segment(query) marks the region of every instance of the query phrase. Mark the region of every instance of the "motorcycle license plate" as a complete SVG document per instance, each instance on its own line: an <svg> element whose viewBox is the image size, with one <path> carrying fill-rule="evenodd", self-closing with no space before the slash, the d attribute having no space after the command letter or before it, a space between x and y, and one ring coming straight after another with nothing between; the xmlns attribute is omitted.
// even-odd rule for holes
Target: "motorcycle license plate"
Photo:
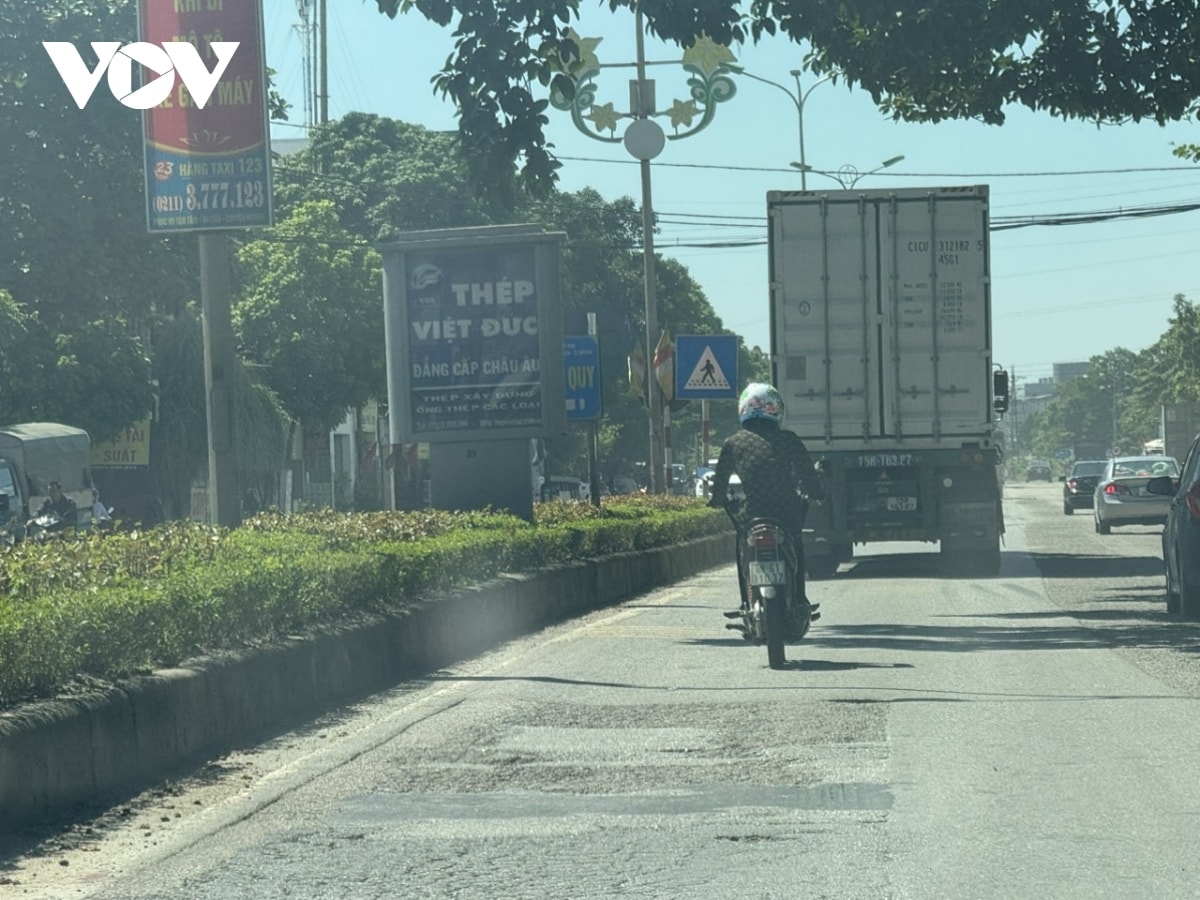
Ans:
<svg viewBox="0 0 1200 900"><path fill-rule="evenodd" d="M785 582L785 565L783 561L762 561L748 561L748 580L750 585L779 585Z"/></svg>

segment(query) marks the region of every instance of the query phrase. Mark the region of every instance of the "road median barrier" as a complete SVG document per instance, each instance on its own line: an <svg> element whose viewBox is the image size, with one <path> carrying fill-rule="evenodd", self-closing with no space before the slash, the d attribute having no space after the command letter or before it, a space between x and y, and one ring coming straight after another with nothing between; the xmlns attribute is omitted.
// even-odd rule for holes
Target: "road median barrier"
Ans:
<svg viewBox="0 0 1200 900"><path fill-rule="evenodd" d="M582 560L528 574L505 575L419 603L393 615L363 615L358 621L254 649L233 651L133 678L96 692L25 705L0 715L0 829L15 829L72 815L99 804L115 802L202 761L263 740L301 724L326 711L484 651L510 639L733 561L732 534L718 533L681 544Z"/></svg>

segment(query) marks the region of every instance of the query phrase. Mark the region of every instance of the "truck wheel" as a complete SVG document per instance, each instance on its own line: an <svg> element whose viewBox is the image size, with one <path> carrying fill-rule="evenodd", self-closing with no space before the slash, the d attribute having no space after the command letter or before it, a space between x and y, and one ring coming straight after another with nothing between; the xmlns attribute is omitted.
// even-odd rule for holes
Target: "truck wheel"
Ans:
<svg viewBox="0 0 1200 900"><path fill-rule="evenodd" d="M808 576L811 580L827 580L833 577L837 571L839 564L837 557L830 553L806 557L806 569Z"/></svg>
<svg viewBox="0 0 1200 900"><path fill-rule="evenodd" d="M1166 609L1167 613L1176 615L1180 613L1181 609L1181 598L1179 592L1172 592L1169 585L1166 594Z"/></svg>
<svg viewBox="0 0 1200 900"><path fill-rule="evenodd" d="M1181 578L1179 585L1179 612L1185 619L1200 619L1200 586L1190 585Z"/></svg>

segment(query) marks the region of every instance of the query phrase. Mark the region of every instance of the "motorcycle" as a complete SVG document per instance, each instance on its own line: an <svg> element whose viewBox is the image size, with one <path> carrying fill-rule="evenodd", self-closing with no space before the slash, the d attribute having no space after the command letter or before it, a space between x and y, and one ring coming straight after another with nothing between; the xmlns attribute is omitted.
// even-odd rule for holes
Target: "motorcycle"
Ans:
<svg viewBox="0 0 1200 900"><path fill-rule="evenodd" d="M70 526L60 516L54 513L46 513L35 516L26 523L26 539L38 542L45 542L55 535L66 530Z"/></svg>
<svg viewBox="0 0 1200 900"><path fill-rule="evenodd" d="M800 641L820 615L799 590L800 562L792 539L783 523L775 519L757 518L744 522L739 513L740 502L735 485L730 495L725 498L724 507L736 529L737 568L741 600L739 609L724 613L725 617L741 621L725 625L728 629L740 631L745 639L758 645L766 644L769 668L780 669L786 666L785 643Z"/></svg>

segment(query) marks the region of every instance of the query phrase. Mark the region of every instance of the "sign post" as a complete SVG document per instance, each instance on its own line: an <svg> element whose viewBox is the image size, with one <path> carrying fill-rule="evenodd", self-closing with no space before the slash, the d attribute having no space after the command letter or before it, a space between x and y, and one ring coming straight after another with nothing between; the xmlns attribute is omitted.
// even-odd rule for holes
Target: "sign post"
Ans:
<svg viewBox="0 0 1200 900"><path fill-rule="evenodd" d="M591 503L596 506L600 506L600 491L598 465L598 434L597 423L602 413L602 400L599 345L596 335L596 315L588 312L588 324L589 334L585 336L569 336L564 339L564 371L566 402L566 416L568 421L587 422L588 466Z"/></svg>
<svg viewBox="0 0 1200 900"><path fill-rule="evenodd" d="M166 44L191 35L202 58L215 57L213 43L236 42L238 46L203 109L196 104L181 81L161 103L143 112L147 221L150 233L199 232L201 299L203 317L209 477L209 520L229 527L239 523L241 516L233 422L236 406L234 373L237 362L231 318L227 229L270 226L269 148L261 3L223 0L189 3L138 0L139 30L143 42Z"/></svg>

